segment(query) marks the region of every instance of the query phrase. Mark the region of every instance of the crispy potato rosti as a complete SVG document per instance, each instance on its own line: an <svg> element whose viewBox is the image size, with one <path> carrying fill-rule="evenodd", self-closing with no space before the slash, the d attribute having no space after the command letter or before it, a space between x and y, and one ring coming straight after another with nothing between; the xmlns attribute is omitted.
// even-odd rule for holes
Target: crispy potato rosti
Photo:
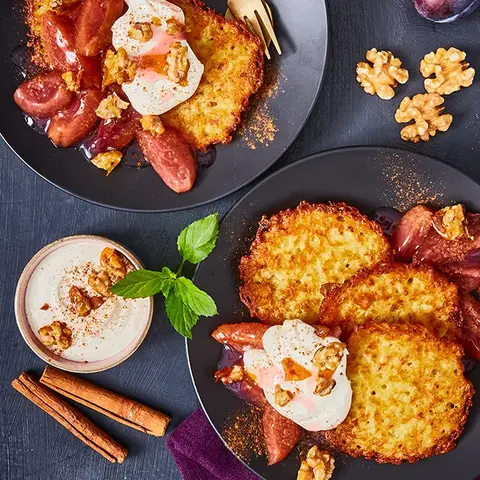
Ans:
<svg viewBox="0 0 480 480"><path fill-rule="evenodd" d="M311 323L317 320L323 296L320 288L327 283L341 283L362 269L390 259L391 251L389 244L379 225L361 214L358 210L343 203L313 205L302 201L297 208L279 212L270 218L264 217L260 221L256 237L251 246L249 255L242 257L240 264L240 275L241 279L240 296L242 301L250 310L251 315L266 323L276 324L281 323L286 319L299 319Z"/></svg>
<svg viewBox="0 0 480 480"><path fill-rule="evenodd" d="M349 357L347 367L347 374L352 383L353 395L352 407L345 421L334 430L327 432L329 442L341 451L355 457L363 456L381 463L399 464L403 461L413 462L434 455L444 453L454 448L466 422L474 391L472 384L463 377L463 365L461 361L463 350L460 345L445 339L439 339L423 325L378 323L365 325L356 329L348 341Z"/></svg>
<svg viewBox="0 0 480 480"><path fill-rule="evenodd" d="M343 333L350 334L357 325L362 325L368 321L396 323L421 323L441 337L446 335L450 339L457 338L459 333L458 306L459 300L457 286L429 267L409 265L398 263L376 265L373 269L364 270L342 284L334 287L327 286L324 290L325 297L322 303L318 323L330 326L340 326Z"/></svg>
<svg viewBox="0 0 480 480"><path fill-rule="evenodd" d="M260 40L255 36L240 22L227 20L206 7L199 0L171 0L182 8L186 16L187 40L198 58L204 65L204 73L197 91L190 99L163 115L162 120L166 125L180 130L194 147L201 149L216 143L228 143L231 139L231 134L240 123L242 112L247 108L250 97L259 89L263 82L264 53Z"/></svg>

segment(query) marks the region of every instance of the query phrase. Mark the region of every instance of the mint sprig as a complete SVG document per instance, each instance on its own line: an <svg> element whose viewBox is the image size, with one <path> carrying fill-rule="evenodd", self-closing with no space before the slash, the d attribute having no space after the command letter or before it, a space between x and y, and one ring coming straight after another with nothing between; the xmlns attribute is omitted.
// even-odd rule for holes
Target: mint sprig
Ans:
<svg viewBox="0 0 480 480"><path fill-rule="evenodd" d="M182 261L176 274L167 267L163 267L161 271L139 270L130 273L121 280L111 287L111 292L124 298L143 298L155 295L161 292L165 298L165 310L170 322L177 332L190 339L192 338L192 330L200 316L212 316L217 314L217 308L213 299L205 292L200 289L189 279L181 275L182 269L185 262L197 264L204 260L212 252L215 247L219 231L218 213L214 213L200 220L194 222L181 231L177 241L178 250L182 257Z"/></svg>

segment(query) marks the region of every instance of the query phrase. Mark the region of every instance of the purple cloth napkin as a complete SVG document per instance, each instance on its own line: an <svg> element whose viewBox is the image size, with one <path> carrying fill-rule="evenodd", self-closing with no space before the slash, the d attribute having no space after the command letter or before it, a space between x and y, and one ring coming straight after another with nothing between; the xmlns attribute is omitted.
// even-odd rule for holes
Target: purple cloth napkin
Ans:
<svg viewBox="0 0 480 480"><path fill-rule="evenodd" d="M260 478L252 473L227 449L210 424L202 409L199 409L182 422L168 438L167 445L172 454L184 480L257 480Z"/></svg>

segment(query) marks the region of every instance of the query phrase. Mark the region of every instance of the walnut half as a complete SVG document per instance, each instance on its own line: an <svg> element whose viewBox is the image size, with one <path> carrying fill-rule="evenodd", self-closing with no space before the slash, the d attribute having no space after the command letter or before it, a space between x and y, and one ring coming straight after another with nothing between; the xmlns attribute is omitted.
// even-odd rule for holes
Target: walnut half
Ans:
<svg viewBox="0 0 480 480"><path fill-rule="evenodd" d="M301 465L297 476L297 480L327 480L331 479L335 467L334 458L328 451L321 450L315 445L308 450L307 458L301 462Z"/></svg>
<svg viewBox="0 0 480 480"><path fill-rule="evenodd" d="M58 347L62 349L66 349L70 347L72 343L72 332L67 326L65 322L54 321L52 324L42 327L38 330L42 343L46 346L54 346Z"/></svg>
<svg viewBox="0 0 480 480"><path fill-rule="evenodd" d="M332 342L325 346L320 348L315 352L314 357L314 362L322 376L331 377L337 368L340 362L345 351L345 344L338 342Z"/></svg>
<svg viewBox="0 0 480 480"><path fill-rule="evenodd" d="M425 88L428 93L437 93L441 95L448 95L459 90L462 87L468 87L472 85L475 73L475 70L465 61L466 53L452 47L447 50L443 48L439 48L435 53L431 52L425 56L420 65L420 71L425 78L424 84Z"/></svg>
<svg viewBox="0 0 480 480"><path fill-rule="evenodd" d="M435 213L432 220L432 224L439 235L448 240L456 240L464 236L474 239L469 233L467 227L467 219L465 213L465 206L458 204L453 206L444 208Z"/></svg>
<svg viewBox="0 0 480 480"><path fill-rule="evenodd" d="M287 390L282 389L280 385L278 383L275 387L274 395L274 399L276 404L281 407L285 406L291 401L294 396L295 395L291 392Z"/></svg>
<svg viewBox="0 0 480 480"><path fill-rule="evenodd" d="M116 150L113 150L101 153L100 153L94 157L90 162L97 167L106 171L106 176L110 175L110 174L120 162L123 156L122 152Z"/></svg>
<svg viewBox="0 0 480 480"><path fill-rule="evenodd" d="M125 262L121 253L111 247L107 247L102 250L100 257L100 262L102 267L107 271L109 275L113 280L117 281L123 278L126 274L126 266Z"/></svg>
<svg viewBox="0 0 480 480"><path fill-rule="evenodd" d="M109 95L101 101L96 110L96 113L99 118L106 119L121 118L123 110L128 109L129 103L124 101L119 97L115 94Z"/></svg>
<svg viewBox="0 0 480 480"><path fill-rule="evenodd" d="M175 42L170 46L170 50L166 58L166 62L168 66L167 73L168 78L173 82L179 84L185 82L187 79L190 64L187 56L188 52L188 48L179 42Z"/></svg>
<svg viewBox="0 0 480 480"><path fill-rule="evenodd" d="M155 115L146 115L141 118L140 121L143 130L150 132L152 136L156 137L164 133L165 129L163 124L159 116Z"/></svg>
<svg viewBox="0 0 480 480"><path fill-rule="evenodd" d="M76 313L81 316L85 316L89 314L92 309L88 296L79 288L75 286L72 286L69 291L69 295L70 301Z"/></svg>
<svg viewBox="0 0 480 480"><path fill-rule="evenodd" d="M104 70L102 84L102 88L114 83L120 84L132 82L135 75L137 66L136 62L130 60L125 49L122 47L116 52L109 50L107 51L104 62Z"/></svg>
<svg viewBox="0 0 480 480"><path fill-rule="evenodd" d="M228 385L242 381L244 378L244 373L243 368L239 365L235 365L233 366L229 366L222 369L216 372L214 376L215 381L220 381L224 384Z"/></svg>
<svg viewBox="0 0 480 480"><path fill-rule="evenodd" d="M90 274L88 281L89 286L99 294L103 297L108 297L112 295L110 291L110 286L111 288L112 283L108 274L105 270L101 270L101 271Z"/></svg>
<svg viewBox="0 0 480 480"><path fill-rule="evenodd" d="M374 48L366 52L366 58L371 64L364 62L358 62L356 70L357 76L356 78L366 92L372 95L376 94L382 99L389 100L395 95L394 89L399 83L403 84L407 82L409 78L409 72L405 69L401 68L402 62L389 51L379 51Z"/></svg>
<svg viewBox="0 0 480 480"><path fill-rule="evenodd" d="M439 131L444 132L448 130L453 120L453 116L449 114L443 114L444 108L442 105L444 102L444 98L437 93L417 94L411 99L407 97L403 99L395 114L395 120L399 123L406 123L414 120L413 124L408 125L401 130L401 138L406 141L410 141L416 143L421 140L427 141Z"/></svg>

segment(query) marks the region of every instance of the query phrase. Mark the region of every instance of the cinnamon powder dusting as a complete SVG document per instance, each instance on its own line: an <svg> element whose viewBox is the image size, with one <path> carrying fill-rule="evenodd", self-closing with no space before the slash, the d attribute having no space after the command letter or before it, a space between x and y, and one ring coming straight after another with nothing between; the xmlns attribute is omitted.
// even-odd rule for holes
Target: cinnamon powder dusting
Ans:
<svg viewBox="0 0 480 480"><path fill-rule="evenodd" d="M245 404L228 419L222 430L222 436L224 441L228 448L234 452L243 461L247 462L253 458L264 455L265 451L262 418L262 411L260 408Z"/></svg>
<svg viewBox="0 0 480 480"><path fill-rule="evenodd" d="M397 161L401 159L394 153L383 154L379 162L383 170L382 174L391 190L384 194L389 197L386 201L389 205L401 211L405 211L418 204L425 204L434 207L441 204L445 186L427 175L421 173L416 169L414 163L410 168ZM387 164L387 168L383 167Z"/></svg>
<svg viewBox="0 0 480 480"><path fill-rule="evenodd" d="M275 98L278 95L280 87L280 80L286 80L283 74L280 73L278 65L267 63L265 68L263 85L251 101L251 107L247 114L243 123L237 131L249 148L256 149L258 144L269 146L274 139L278 130L273 117L270 112L268 100Z"/></svg>

